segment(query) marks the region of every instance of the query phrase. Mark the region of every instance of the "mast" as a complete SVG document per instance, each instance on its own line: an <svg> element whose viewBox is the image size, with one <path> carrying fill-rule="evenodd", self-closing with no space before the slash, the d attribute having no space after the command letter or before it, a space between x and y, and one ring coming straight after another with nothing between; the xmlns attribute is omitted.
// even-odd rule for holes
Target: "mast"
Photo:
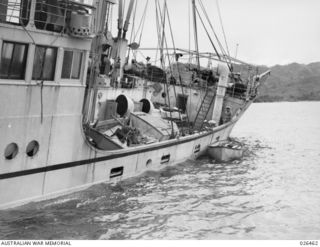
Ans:
<svg viewBox="0 0 320 247"><path fill-rule="evenodd" d="M118 11L118 39L122 38L121 37L122 30L123 24L123 1L121 0L119 0Z"/></svg>
<svg viewBox="0 0 320 247"><path fill-rule="evenodd" d="M160 58L161 64L164 68L164 59L163 61L164 54L163 50L164 50L165 32L165 28L166 14L166 1L164 1L163 12L162 18L161 20L162 32L160 48Z"/></svg>
<svg viewBox="0 0 320 247"><path fill-rule="evenodd" d="M198 70L200 70L200 61L199 54L198 39L197 28L196 13L196 9L195 0L192 0L193 19L194 30L194 34L195 48L196 52L197 66Z"/></svg>
<svg viewBox="0 0 320 247"><path fill-rule="evenodd" d="M127 38L126 37L126 34L128 30L129 23L133 8L134 4L134 0L131 0L129 4L129 5L126 18L125 23L123 29L123 39Z"/></svg>

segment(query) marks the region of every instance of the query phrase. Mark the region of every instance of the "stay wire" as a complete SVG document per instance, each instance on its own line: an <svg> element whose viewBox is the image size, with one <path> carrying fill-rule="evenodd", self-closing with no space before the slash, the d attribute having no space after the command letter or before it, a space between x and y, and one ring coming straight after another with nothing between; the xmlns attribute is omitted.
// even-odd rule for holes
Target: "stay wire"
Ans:
<svg viewBox="0 0 320 247"><path fill-rule="evenodd" d="M171 135L173 136L174 132L173 125L173 120L172 116L171 107L169 91L168 81L166 79L165 81L168 100L168 104L169 108L170 119L172 131ZM161 19L161 24L164 31L165 26L164 28L163 24L164 26L164 21L165 9L164 10L162 14L160 6L159 3L159 1L157 1L157 6L159 10L159 15ZM165 69L164 62L165 62L162 58L161 65L163 70ZM163 38L164 41L167 47L166 37L165 36L165 32L163 32L164 37ZM166 0L165 1L164 8L166 8ZM162 47L159 48L162 49ZM161 38L161 40L160 43L162 40Z"/></svg>
<svg viewBox="0 0 320 247"><path fill-rule="evenodd" d="M175 58L177 56L175 44L173 33L170 17L169 13L168 8L166 8L166 12L168 17L168 21L171 37L172 43L174 50L174 54ZM180 85L181 89L183 95L185 95L182 84L181 74L177 61L177 67L179 78ZM190 126L190 119L187 111L186 110L187 119L189 127L189 131L191 129ZM168 46L166 41L167 53L168 51ZM170 69L172 68L170 64L169 65ZM171 73L172 75L172 70ZM175 91L175 86L174 89ZM166 0L165 1L166 3ZM175 96L176 98L176 95Z"/></svg>
<svg viewBox="0 0 320 247"><path fill-rule="evenodd" d="M133 17L132 30L130 36L130 43L129 41L130 45L133 41L133 37L135 26L136 15L137 5L137 1L135 1L135 5ZM129 47L127 55L128 60L130 55L131 49L131 48Z"/></svg>
<svg viewBox="0 0 320 247"><path fill-rule="evenodd" d="M196 13L197 13L200 20L203 26L203 28L204 28L209 39L211 44L213 47L219 59L221 59L221 57L213 42L207 29L203 21L203 20L200 15L197 7L195 7Z"/></svg>
<svg viewBox="0 0 320 247"><path fill-rule="evenodd" d="M216 2L219 18L221 27L223 34L226 47L228 55L230 56L229 48L227 42L226 36L223 24L222 19L220 8L218 0L216 0Z"/></svg>
<svg viewBox="0 0 320 247"><path fill-rule="evenodd" d="M198 0L203 13L204 13L205 16L209 25L210 26L213 33L219 46L224 59L225 59L225 61L228 65L228 60L226 58L226 56L227 58L226 53L223 47L223 46L219 40L219 39L215 31L214 30L213 26L207 13L203 4L201 0ZM231 59L230 62L231 64ZM230 69L229 65L228 66Z"/></svg>
<svg viewBox="0 0 320 247"><path fill-rule="evenodd" d="M136 40L138 36L139 37L140 37L139 42L140 44L142 34L144 27L145 20L147 7L148 7L149 0L147 0L142 16L138 26L138 28L135 35L134 34L134 39L132 40ZM141 28L141 32L140 30ZM140 32L140 35L139 34Z"/></svg>

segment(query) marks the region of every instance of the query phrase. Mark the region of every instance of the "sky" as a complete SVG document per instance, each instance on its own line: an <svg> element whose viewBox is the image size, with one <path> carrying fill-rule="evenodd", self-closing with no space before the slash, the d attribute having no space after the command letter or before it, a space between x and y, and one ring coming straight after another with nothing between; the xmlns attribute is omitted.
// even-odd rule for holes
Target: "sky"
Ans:
<svg viewBox="0 0 320 247"><path fill-rule="evenodd" d="M320 61L320 0L219 0L218 3L230 53L231 56L235 56L238 43L237 58L253 64L271 66L277 64L286 64L294 62L308 64L314 62ZM189 9L191 0L167 0L171 23L176 47L188 49L190 40L191 49L194 49L193 36L189 36ZM140 47L157 47L157 40L155 12L155 0L149 0L147 15ZM221 43L224 43L217 7L217 0L201 0L205 7L215 31L218 35ZM213 52L213 49L198 18L198 28L199 50L205 52ZM137 24L141 18L143 10L147 0L138 0L138 6L135 18L135 25L131 22L129 29L137 29ZM117 14L118 5L115 5L113 11L114 19ZM192 22L190 29L193 34ZM115 28L113 28L113 34L115 35ZM167 33L168 40L171 36ZM129 0L125 0L127 6ZM162 6L163 0L159 0ZM201 12L199 4L199 11ZM204 18L203 14L200 15Z"/></svg>

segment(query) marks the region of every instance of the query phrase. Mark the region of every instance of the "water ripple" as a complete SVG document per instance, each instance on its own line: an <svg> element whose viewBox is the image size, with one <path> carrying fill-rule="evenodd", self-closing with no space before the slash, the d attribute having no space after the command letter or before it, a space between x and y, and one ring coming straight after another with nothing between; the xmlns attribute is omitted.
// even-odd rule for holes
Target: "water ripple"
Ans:
<svg viewBox="0 0 320 247"><path fill-rule="evenodd" d="M78 193L38 203L34 203L15 209L0 212L0 239L320 239L320 189L318 185L320 170L320 140L315 136L320 136L320 126L314 123L320 121L313 116L320 116L319 103L313 109L308 103L304 108L299 105L292 107L293 103L288 105L266 104L255 105L237 126L232 134L245 144L245 155L242 160L224 164L212 162L207 156L195 161L189 160L173 167L169 167L159 172L149 172L139 177L126 180L114 185L100 184ZM269 120L273 122L273 129L265 127ZM307 121L302 126L299 120L301 116ZM259 112L268 112L265 117ZM283 124L289 120L291 124Z"/></svg>

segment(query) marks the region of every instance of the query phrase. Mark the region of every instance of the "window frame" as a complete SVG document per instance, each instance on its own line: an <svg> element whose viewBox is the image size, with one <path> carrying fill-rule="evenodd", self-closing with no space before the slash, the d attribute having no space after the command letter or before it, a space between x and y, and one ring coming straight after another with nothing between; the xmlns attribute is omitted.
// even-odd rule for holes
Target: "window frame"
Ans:
<svg viewBox="0 0 320 247"><path fill-rule="evenodd" d="M85 52L84 50L74 49L64 48L63 51L62 67L60 76L61 80L65 81L82 81L84 60L85 58ZM65 54L67 52L72 52L72 58L70 71L68 71L69 76L67 77L63 77L63 73ZM78 78L72 78L72 76L74 65L74 56L75 52L80 53L80 57L79 72Z"/></svg>
<svg viewBox="0 0 320 247"><path fill-rule="evenodd" d="M34 55L32 67L31 76L31 80L36 81L42 81L55 82L56 80L56 75L58 59L58 54L59 52L58 47L50 46L40 44L36 44L34 50ZM48 48L52 49L55 51L55 55L54 68L52 72L52 79L44 78L46 79L41 78L41 76L40 74L40 78L35 78L34 75L34 67L36 62L37 50L38 47L42 48L46 48L44 53L42 54L43 58L42 56L43 62L42 60L42 66L45 66L46 64L46 59L43 59L44 58L46 57L46 53ZM42 78L43 76L44 70L43 72L42 70ZM41 69L40 72L41 73Z"/></svg>
<svg viewBox="0 0 320 247"><path fill-rule="evenodd" d="M0 80L9 80L24 81L26 77L27 71L27 67L29 48L29 43L18 42L14 41L6 40L2 40L2 42L0 42L1 47L0 52L0 67L1 65L2 55L4 52L4 48L2 47L6 44L13 44L13 48L11 54L8 71L6 72L7 77L1 77L1 74L0 76ZM24 48L23 61L21 65L23 69L20 74L21 76L18 78L11 78L13 60L16 47L16 45L20 45L24 46Z"/></svg>

